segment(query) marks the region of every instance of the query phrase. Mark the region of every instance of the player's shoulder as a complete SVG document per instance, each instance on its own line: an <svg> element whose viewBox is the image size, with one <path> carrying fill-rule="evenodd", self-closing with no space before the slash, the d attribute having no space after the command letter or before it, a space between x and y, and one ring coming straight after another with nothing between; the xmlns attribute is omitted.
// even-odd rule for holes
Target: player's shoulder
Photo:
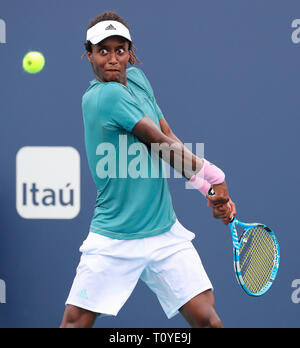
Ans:
<svg viewBox="0 0 300 348"><path fill-rule="evenodd" d="M114 103L118 101L118 99L122 98L127 92L125 86L120 83L114 82L109 82L103 83L96 80L92 81L90 86L83 96L83 101L86 100L93 98L96 98L102 102L107 103Z"/></svg>
<svg viewBox="0 0 300 348"><path fill-rule="evenodd" d="M122 84L118 82L107 82L102 84L101 94L103 97L110 98L117 98L124 94L127 94L128 92L126 87Z"/></svg>
<svg viewBox="0 0 300 348"><path fill-rule="evenodd" d="M153 91L150 83L144 72L140 69L135 67L131 67L127 69L127 79L134 83L145 90L147 92L151 95L153 95Z"/></svg>
<svg viewBox="0 0 300 348"><path fill-rule="evenodd" d="M146 77L144 73L141 69L135 67L131 67L127 69L127 78L132 79L145 79Z"/></svg>

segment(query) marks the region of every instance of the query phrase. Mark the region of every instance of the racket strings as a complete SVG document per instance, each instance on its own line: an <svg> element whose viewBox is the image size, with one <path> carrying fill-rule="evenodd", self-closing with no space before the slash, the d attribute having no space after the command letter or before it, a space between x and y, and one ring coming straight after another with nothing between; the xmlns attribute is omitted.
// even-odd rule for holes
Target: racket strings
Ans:
<svg viewBox="0 0 300 348"><path fill-rule="evenodd" d="M240 258L240 265L241 275L246 287L253 293L258 293L264 288L269 281L274 265L274 243L269 233L261 226L257 226L248 231L246 237L242 239L239 258Z"/></svg>
<svg viewBox="0 0 300 348"><path fill-rule="evenodd" d="M253 271L256 275L260 271L266 273L271 265L271 268L273 265L272 259L273 253L273 244L271 239L271 243L264 243L264 252L261 252L262 247L261 243L261 239L256 235L250 235L247 239L248 247L249 245L252 247L245 248L243 249L244 255L242 253L242 267L246 273L249 267L251 268L257 266ZM269 256L266 260L266 255ZM269 259L270 263L267 262Z"/></svg>

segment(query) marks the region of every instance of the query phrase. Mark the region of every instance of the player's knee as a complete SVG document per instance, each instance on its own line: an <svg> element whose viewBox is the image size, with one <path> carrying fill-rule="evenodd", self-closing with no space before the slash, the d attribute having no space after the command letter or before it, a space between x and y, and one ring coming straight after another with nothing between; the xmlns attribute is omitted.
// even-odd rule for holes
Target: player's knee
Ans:
<svg viewBox="0 0 300 348"><path fill-rule="evenodd" d="M223 326L221 321L217 314L212 306L208 306L205 308L201 308L196 315L194 322L194 327L197 328L222 328Z"/></svg>
<svg viewBox="0 0 300 348"><path fill-rule="evenodd" d="M201 316L197 318L195 322L195 328L222 328L223 326L221 320L218 318L212 318L204 316Z"/></svg>
<svg viewBox="0 0 300 348"><path fill-rule="evenodd" d="M63 319L63 321L60 327L61 328L80 328L81 326L81 319L79 315L74 311L68 311L65 315Z"/></svg>
<svg viewBox="0 0 300 348"><path fill-rule="evenodd" d="M60 327L61 328L88 328L92 327L94 319L94 314L91 313L75 307L73 306L67 306L64 316L63 321Z"/></svg>
<svg viewBox="0 0 300 348"><path fill-rule="evenodd" d="M212 318L210 318L210 328L223 328L223 326L222 322L219 317L215 316Z"/></svg>

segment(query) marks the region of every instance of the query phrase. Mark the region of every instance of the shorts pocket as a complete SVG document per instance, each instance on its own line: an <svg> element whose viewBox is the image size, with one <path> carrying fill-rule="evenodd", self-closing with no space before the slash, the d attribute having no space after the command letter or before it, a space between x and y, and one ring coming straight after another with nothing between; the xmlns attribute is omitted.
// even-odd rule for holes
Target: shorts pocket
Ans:
<svg viewBox="0 0 300 348"><path fill-rule="evenodd" d="M86 254L95 255L99 254L108 247L109 248L112 244L116 242L116 241L108 237L103 236L92 232L90 232L88 236L81 246L79 250L81 253Z"/></svg>
<svg viewBox="0 0 300 348"><path fill-rule="evenodd" d="M101 255L86 254L82 256L82 264L86 267L93 273L97 273L108 274L110 269L109 260Z"/></svg>
<svg viewBox="0 0 300 348"><path fill-rule="evenodd" d="M184 241L191 241L195 238L195 234L188 230L177 220L171 229L171 233L179 239L183 240Z"/></svg>

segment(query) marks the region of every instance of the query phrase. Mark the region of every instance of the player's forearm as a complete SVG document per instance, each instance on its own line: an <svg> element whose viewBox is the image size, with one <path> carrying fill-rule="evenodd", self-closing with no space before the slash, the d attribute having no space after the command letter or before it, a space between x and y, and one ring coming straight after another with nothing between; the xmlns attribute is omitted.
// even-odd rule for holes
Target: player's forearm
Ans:
<svg viewBox="0 0 300 348"><path fill-rule="evenodd" d="M161 157L173 167L173 168L187 179L190 180L194 175L200 171L203 166L203 162L200 158L195 155L176 137L174 133L171 133L166 136L169 138L168 142L168 146L162 153ZM172 151L169 150L172 149Z"/></svg>
<svg viewBox="0 0 300 348"><path fill-rule="evenodd" d="M210 188L213 187L217 193L216 197L214 199L214 204L222 204L227 203L229 199L227 186L225 182L225 175L222 170L217 167L203 158L201 159L195 155L187 148L183 144L173 133L168 134L164 144L160 144L164 151L161 152L161 157L173 167L177 171L187 178L192 186L198 190L206 197ZM168 150L172 148L171 152Z"/></svg>
<svg viewBox="0 0 300 348"><path fill-rule="evenodd" d="M133 134L136 136L152 150L150 151L157 154L165 161L183 176L189 179L202 169L203 162L188 150L183 144L174 134L170 132L166 134L161 131L161 130L149 117L145 116L133 129Z"/></svg>
<svg viewBox="0 0 300 348"><path fill-rule="evenodd" d="M193 186L197 189L206 197L212 186L217 194L214 199L216 201L211 201L211 205L215 207L215 204L225 204L229 199L227 186L225 182L225 175L221 170L204 159L202 160L193 154L184 145L175 135L167 124L164 121L161 125L162 131L166 136L172 139L174 143L180 144L183 148L182 152L184 153L182 160L183 166L181 173L188 179L192 186ZM188 163L192 163L192 169L189 173L188 170L184 170L184 168L190 169L185 161L186 159ZM176 156L176 151L173 158L173 168L179 158L178 156L176 161L174 159ZM196 167L196 173L193 174L193 171ZM211 185L206 179L211 180ZM227 219L222 221L225 222L227 223ZM197 167L201 166L201 169L197 168Z"/></svg>
<svg viewBox="0 0 300 348"><path fill-rule="evenodd" d="M197 188L201 185L201 181L205 180L210 184L219 184L225 181L225 175L221 170L204 159L200 159L184 146L182 142L171 132L167 132L163 133L161 130L149 117L145 116L141 121L137 123L132 132L136 136L154 152L158 154L165 161L186 178L193 181Z"/></svg>

